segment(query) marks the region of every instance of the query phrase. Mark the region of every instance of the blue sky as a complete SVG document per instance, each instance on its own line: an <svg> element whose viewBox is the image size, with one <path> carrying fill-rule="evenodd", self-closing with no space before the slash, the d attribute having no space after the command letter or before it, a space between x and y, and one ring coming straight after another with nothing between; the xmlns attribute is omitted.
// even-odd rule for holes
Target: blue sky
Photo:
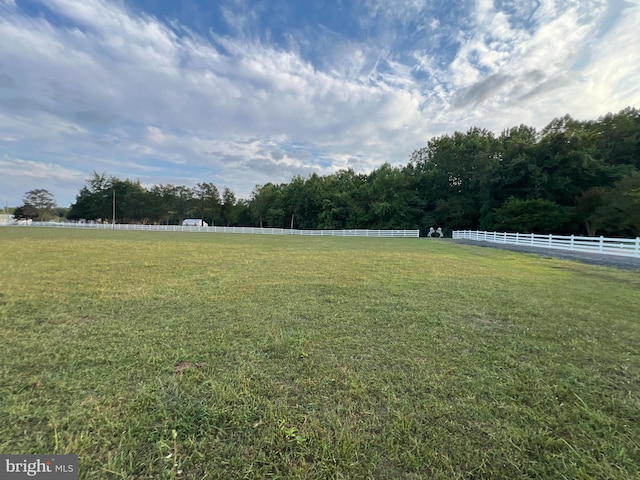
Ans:
<svg viewBox="0 0 640 480"><path fill-rule="evenodd" d="M204 181L230 187L240 198L247 198L256 184L288 182L294 175L327 174L348 168L367 173L385 162L404 166L413 150L424 146L430 138L476 126L498 133L519 123L541 128L554 118L568 113L584 121L640 103L640 0L359 0L260 0L0 0L0 205L18 206L26 190L48 188L61 206L68 206L93 171L141 181L146 186L171 183L190 186Z"/></svg>

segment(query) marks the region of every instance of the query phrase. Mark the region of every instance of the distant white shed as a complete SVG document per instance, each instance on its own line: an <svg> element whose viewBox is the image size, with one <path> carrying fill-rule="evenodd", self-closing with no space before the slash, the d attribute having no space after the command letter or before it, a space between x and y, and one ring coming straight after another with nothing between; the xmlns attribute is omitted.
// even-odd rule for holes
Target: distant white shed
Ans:
<svg viewBox="0 0 640 480"><path fill-rule="evenodd" d="M182 223L183 226L208 226L208 223L206 222L202 219L184 219Z"/></svg>

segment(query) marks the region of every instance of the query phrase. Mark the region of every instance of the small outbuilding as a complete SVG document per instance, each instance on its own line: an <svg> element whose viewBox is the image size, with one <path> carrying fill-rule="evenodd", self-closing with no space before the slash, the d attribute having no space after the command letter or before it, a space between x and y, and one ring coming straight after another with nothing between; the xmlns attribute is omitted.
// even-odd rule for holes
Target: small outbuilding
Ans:
<svg viewBox="0 0 640 480"><path fill-rule="evenodd" d="M14 218L13 215L5 214L0 214L0 225L9 225L13 223L14 222Z"/></svg>
<svg viewBox="0 0 640 480"><path fill-rule="evenodd" d="M186 219L182 221L182 226L208 226L208 223L206 222L202 219Z"/></svg>

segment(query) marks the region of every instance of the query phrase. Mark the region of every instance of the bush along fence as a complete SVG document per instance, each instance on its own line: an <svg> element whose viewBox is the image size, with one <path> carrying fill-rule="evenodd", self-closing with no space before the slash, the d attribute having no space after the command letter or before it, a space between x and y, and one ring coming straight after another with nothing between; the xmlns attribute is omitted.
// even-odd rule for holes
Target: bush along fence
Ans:
<svg viewBox="0 0 640 480"><path fill-rule="evenodd" d="M310 230L292 229L249 227L199 226L171 225L114 224L88 223L53 222L33 222L29 226L36 227L80 228L85 229L143 231L186 232L219 233L257 234L280 235L323 236L358 237L389 238L419 238L419 230L395 229L381 230L361 229L339 230Z"/></svg>
<svg viewBox="0 0 640 480"><path fill-rule="evenodd" d="M609 255L640 257L640 237L634 239L620 238L594 237L572 236L511 233L504 232L470 231L453 231L452 239L465 239L478 241L548 248Z"/></svg>

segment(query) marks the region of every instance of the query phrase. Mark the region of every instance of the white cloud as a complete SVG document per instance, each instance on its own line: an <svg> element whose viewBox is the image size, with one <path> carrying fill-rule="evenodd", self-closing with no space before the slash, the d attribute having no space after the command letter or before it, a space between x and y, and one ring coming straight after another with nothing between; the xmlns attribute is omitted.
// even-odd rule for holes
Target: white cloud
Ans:
<svg viewBox="0 0 640 480"><path fill-rule="evenodd" d="M589 118L592 114L590 105L598 105L611 111L616 111L629 106L640 106L640 89L639 85L640 69L640 51L637 46L639 41L638 28L640 24L640 2L635 2L634 6L628 5L621 14L621 18L617 26L600 39L591 52L589 62L579 74L580 87L584 93L582 99L576 97L572 103L572 111L583 118Z"/></svg>
<svg viewBox="0 0 640 480"><path fill-rule="evenodd" d="M456 57L449 67L451 83L456 89L453 105L465 112L469 123L499 131L506 126L527 123L540 127L555 117L569 113L581 118L594 118L609 111L615 111L638 102L638 83L625 79L640 77L637 45L640 38L637 27L638 4L629 5L625 15L618 15L619 3L594 0L588 2L541 2L533 10L532 23L514 22L508 14L494 11L494 4L489 1L479 2L476 12L476 28L461 35L462 44ZM606 36L598 36L608 22Z"/></svg>
<svg viewBox="0 0 640 480"><path fill-rule="evenodd" d="M348 167L367 172L386 161L405 164L412 149L425 145L431 136L478 126L496 130L524 122L538 127L567 112L587 119L640 102L639 3L628 4L623 15L605 0L524 2L477 1L459 21L453 14L439 15L432 2L367 0L359 20L373 35L350 38L327 27L308 28L296 25L283 47L251 33L268 17L239 1L225 11L227 23L239 25L233 37L214 32L202 37L176 21L170 23L107 0L50 0L45 7L67 20L58 23L26 15L9 0L0 0L0 132L0 154L5 166L18 158L43 159L43 164L60 166L58 178L88 177L93 169L122 177L139 176L149 182L210 181L229 184L241 196L249 194L255 183L286 182L295 174L326 173ZM18 174L35 165L23 163L10 174L25 186L41 177ZM317 59L304 56L313 44ZM0 178L0 190L10 183ZM460 10L470 2L455 5ZM403 44L411 38L410 50ZM66 195L72 201L76 191Z"/></svg>
<svg viewBox="0 0 640 480"><path fill-rule="evenodd" d="M3 8L7 10L14 9L16 8L16 5L15 0L0 0L0 8Z"/></svg>
<svg viewBox="0 0 640 480"><path fill-rule="evenodd" d="M27 160L8 158L0 158L0 175L4 175L14 177L25 177L43 179L45 178L57 181L67 181L70 179L79 179L83 176L82 172L66 168L60 165L50 163Z"/></svg>
<svg viewBox="0 0 640 480"><path fill-rule="evenodd" d="M0 181L0 197L11 206L17 206L27 191L37 188L43 188L49 190L58 199L58 203L62 206L67 206L69 192L78 192L82 185L85 173L58 164L10 157L6 155L0 158L0 178L5 180Z"/></svg>
<svg viewBox="0 0 640 480"><path fill-rule="evenodd" d="M425 9L429 3L427 0L365 0L364 4L367 8L369 16L359 19L360 21L372 22L374 18L378 20L383 19L383 20L405 24L415 19L417 15Z"/></svg>

